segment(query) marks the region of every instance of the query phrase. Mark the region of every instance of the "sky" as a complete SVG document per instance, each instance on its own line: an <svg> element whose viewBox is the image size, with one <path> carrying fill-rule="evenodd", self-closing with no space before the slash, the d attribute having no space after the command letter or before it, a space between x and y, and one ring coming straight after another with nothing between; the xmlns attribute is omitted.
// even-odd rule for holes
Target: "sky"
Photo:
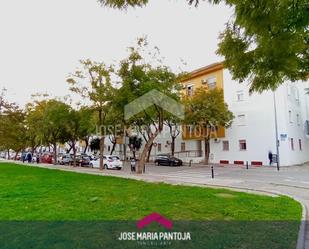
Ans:
<svg viewBox="0 0 309 249"><path fill-rule="evenodd" d="M166 64L174 70L182 69L188 71L222 60L215 52L217 48L219 33L224 30L225 24L232 16L232 10L224 5L214 6L202 2L198 8L188 5L185 0L150 0L150 4L143 8L138 8L122 11L101 7L97 0L13 0L0 0L0 89L6 88L9 100L23 105L31 100L31 93L48 93L53 96L63 96L70 93L66 81L67 76L78 67L80 59L90 59L107 63L105 64L115 63L127 55L127 47L135 44L137 38L147 35L150 45L159 47ZM182 61L186 62L185 66Z"/></svg>

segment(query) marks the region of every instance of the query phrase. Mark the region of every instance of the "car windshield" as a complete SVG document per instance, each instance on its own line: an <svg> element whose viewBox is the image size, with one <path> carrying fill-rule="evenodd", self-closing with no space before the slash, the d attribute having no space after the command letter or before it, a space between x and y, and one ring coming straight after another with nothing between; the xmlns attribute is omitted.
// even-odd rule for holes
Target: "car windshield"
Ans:
<svg viewBox="0 0 309 249"><path fill-rule="evenodd" d="M119 157L117 156L111 156L110 158L113 160L119 160Z"/></svg>

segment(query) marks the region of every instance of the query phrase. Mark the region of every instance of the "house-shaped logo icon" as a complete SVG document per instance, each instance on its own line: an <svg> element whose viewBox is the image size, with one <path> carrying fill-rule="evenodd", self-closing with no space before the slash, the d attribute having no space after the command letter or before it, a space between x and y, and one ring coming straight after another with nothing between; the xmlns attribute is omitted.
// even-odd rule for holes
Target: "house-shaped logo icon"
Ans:
<svg viewBox="0 0 309 249"><path fill-rule="evenodd" d="M142 229L152 223L155 222L159 224L168 229L172 229L173 227L173 222L169 220L163 216L158 213L153 213L145 217L137 222L137 227L138 229Z"/></svg>

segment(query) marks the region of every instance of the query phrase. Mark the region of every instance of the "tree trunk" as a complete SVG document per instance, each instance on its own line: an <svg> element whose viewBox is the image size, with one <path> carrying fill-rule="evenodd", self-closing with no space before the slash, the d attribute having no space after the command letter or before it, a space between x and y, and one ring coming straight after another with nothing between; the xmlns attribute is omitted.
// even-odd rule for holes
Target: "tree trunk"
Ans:
<svg viewBox="0 0 309 249"><path fill-rule="evenodd" d="M210 142L209 138L205 138L204 140L205 148L205 164L208 165L209 163L210 146Z"/></svg>
<svg viewBox="0 0 309 249"><path fill-rule="evenodd" d="M171 139L172 139L171 146L171 155L174 156L175 152L175 143L176 137L172 136Z"/></svg>
<svg viewBox="0 0 309 249"><path fill-rule="evenodd" d="M103 135L100 139L100 170L103 170L104 168L103 160L104 148L105 138Z"/></svg>
<svg viewBox="0 0 309 249"><path fill-rule="evenodd" d="M150 147L153 143L155 139L158 135L159 134L159 130L158 130L153 134L152 135L149 139L145 145L145 146L141 155L140 156L138 163L137 172L139 174L143 173L143 170L145 166L146 157L148 152L149 152Z"/></svg>
<svg viewBox="0 0 309 249"><path fill-rule="evenodd" d="M88 137L84 139L86 145L84 151L84 153L86 153L89 146L89 138Z"/></svg>
<svg viewBox="0 0 309 249"><path fill-rule="evenodd" d="M153 146L153 142L150 146L148 153L146 162L149 162L150 160L151 153Z"/></svg>
<svg viewBox="0 0 309 249"><path fill-rule="evenodd" d="M54 153L53 151L54 157L54 165L58 164L57 163L57 144L56 141L53 145Z"/></svg>
<svg viewBox="0 0 309 249"><path fill-rule="evenodd" d="M15 155L14 159L16 162L18 154L20 151L21 150L18 150Z"/></svg>
<svg viewBox="0 0 309 249"><path fill-rule="evenodd" d="M9 161L10 159L10 150L9 149L7 150L8 156L9 157L7 157Z"/></svg>
<svg viewBox="0 0 309 249"><path fill-rule="evenodd" d="M67 151L68 155L70 153L72 149L72 145L69 144L70 147Z"/></svg>
<svg viewBox="0 0 309 249"><path fill-rule="evenodd" d="M113 144L112 149L110 153L110 155L113 155L114 152L116 147L116 141L114 141Z"/></svg>
<svg viewBox="0 0 309 249"><path fill-rule="evenodd" d="M33 155L37 147L38 146L34 145L31 147L31 151L32 155Z"/></svg>

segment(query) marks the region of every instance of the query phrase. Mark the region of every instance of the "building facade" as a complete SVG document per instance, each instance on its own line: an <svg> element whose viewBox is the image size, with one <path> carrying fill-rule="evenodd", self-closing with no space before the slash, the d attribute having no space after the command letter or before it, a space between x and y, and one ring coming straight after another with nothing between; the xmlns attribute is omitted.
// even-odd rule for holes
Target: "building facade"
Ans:
<svg viewBox="0 0 309 249"><path fill-rule="evenodd" d="M224 93L224 100L228 104L229 108L234 114L235 118L230 128L225 129L223 128L219 129L217 138L211 140L211 145L210 162L214 163L229 164L246 164L247 161L251 165L269 165L268 155L270 151L274 155L274 159L278 157L280 165L284 166L302 164L309 161L309 96L306 92L306 88L309 88L309 82L284 83L275 91L266 91L262 93L257 93L249 94L249 84L243 83L239 83L233 79L229 71L222 66L219 62L194 71L182 82L183 88L183 92L187 95L191 96L196 88L203 87L210 89L216 87L223 89ZM176 144L175 155L187 161L202 162L203 158L204 143L200 139L190 135L190 129L186 126L182 126L182 133L176 140ZM170 153L170 141L168 136L168 132L164 132L161 136L157 138L155 150L151 154ZM277 138L278 140L278 146L279 158L277 151Z"/></svg>
<svg viewBox="0 0 309 249"><path fill-rule="evenodd" d="M266 91L262 93L257 93L249 94L249 83L239 83L233 79L229 71L223 67L222 63L215 63L191 72L187 78L182 82L182 93L191 96L197 88L202 87L209 89L216 88L223 89L224 93L224 100L228 105L230 111L232 111L235 117L230 128L219 127L216 138L211 139L210 146L210 163L227 164L246 164L259 166L260 165L269 165L269 152L274 153L274 158L278 157L281 166L285 166L302 164L309 161L309 95L306 90L309 86L309 82L284 83L275 91ZM194 132L190 126L185 126L180 124L178 128L180 133L175 142L175 156L180 158L186 162L202 163L204 159L204 143L200 137L195 136ZM171 138L169 128L165 126L162 133L155 140L150 159L160 154L171 154ZM115 153L124 157L124 146L119 143L116 147ZM106 138L106 154L109 153L112 146ZM130 156L130 151L128 147L126 149L126 157Z"/></svg>

